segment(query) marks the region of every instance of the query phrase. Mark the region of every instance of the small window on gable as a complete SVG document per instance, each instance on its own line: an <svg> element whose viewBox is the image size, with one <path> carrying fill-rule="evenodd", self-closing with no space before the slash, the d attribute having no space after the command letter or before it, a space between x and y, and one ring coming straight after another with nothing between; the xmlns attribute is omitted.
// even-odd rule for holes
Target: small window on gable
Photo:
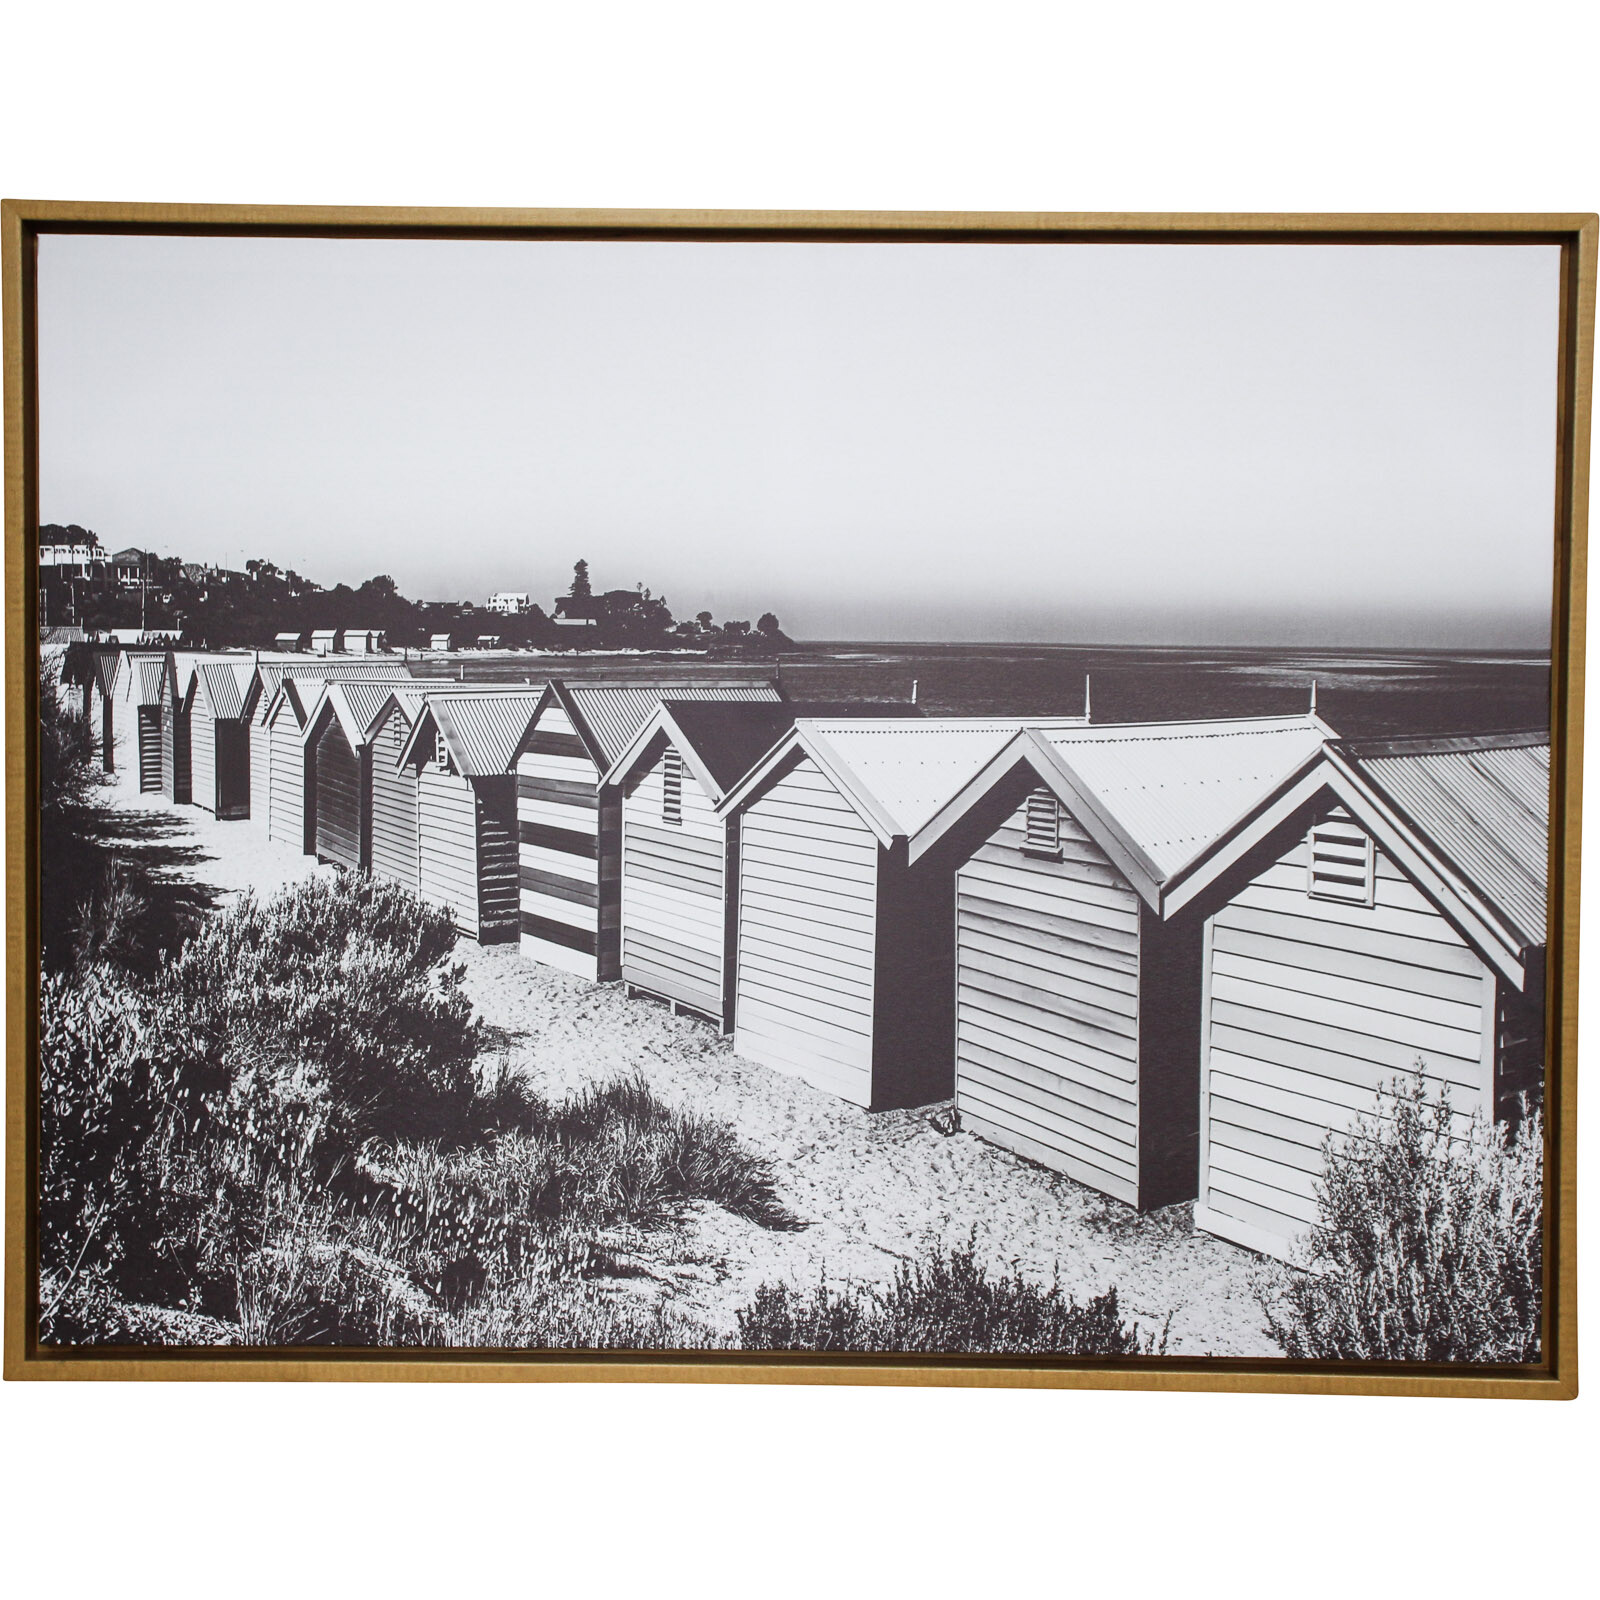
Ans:
<svg viewBox="0 0 1600 1600"><path fill-rule="evenodd" d="M683 771L681 754L675 746L668 745L663 755L662 772L662 823L669 825L682 825L682 791Z"/></svg>
<svg viewBox="0 0 1600 1600"><path fill-rule="evenodd" d="M1343 815L1336 815L1313 825L1308 837L1307 893L1310 897L1367 906L1374 905L1375 873L1375 847L1371 837Z"/></svg>
<svg viewBox="0 0 1600 1600"><path fill-rule="evenodd" d="M1040 787L1029 793L1025 809L1025 834L1022 850L1024 854L1043 859L1060 860L1062 855L1061 843L1060 806L1053 793L1048 788Z"/></svg>
<svg viewBox="0 0 1600 1600"><path fill-rule="evenodd" d="M447 773L450 769L450 758L447 744L441 730L435 728L434 764L439 771Z"/></svg>

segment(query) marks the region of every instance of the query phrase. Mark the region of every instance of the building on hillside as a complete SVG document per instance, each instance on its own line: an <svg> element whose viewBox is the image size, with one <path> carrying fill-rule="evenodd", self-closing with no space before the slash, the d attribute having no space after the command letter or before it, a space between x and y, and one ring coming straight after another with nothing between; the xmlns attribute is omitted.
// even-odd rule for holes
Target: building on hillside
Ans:
<svg viewBox="0 0 1600 1600"><path fill-rule="evenodd" d="M424 899L451 908L460 932L485 944L519 940L519 859L516 758L540 705L538 691L429 692L420 705L397 764L414 785L419 891ZM378 792L374 771L374 800Z"/></svg>
<svg viewBox="0 0 1600 1600"><path fill-rule="evenodd" d="M1201 996L1198 1226L1265 1254L1291 1259L1318 1217L1317 1191L1325 1139L1347 1135L1356 1116L1375 1112L1378 1095L1418 1071L1429 1102L1446 1097L1459 1126L1475 1115L1514 1122L1543 1089L1551 761L1547 731L1534 733L1338 742L1315 768L1272 798L1191 888L1206 911Z"/></svg>
<svg viewBox="0 0 1600 1600"><path fill-rule="evenodd" d="M604 778L663 699L778 702L783 696L770 677L754 674L591 681L569 678L548 683L517 760L520 855L520 925L522 954L597 982L620 977L621 807L615 791L605 791Z"/></svg>
<svg viewBox="0 0 1600 1600"><path fill-rule="evenodd" d="M918 716L917 707L876 703L797 705L790 702L668 701L657 707L606 776L606 791L621 797L620 979L629 987L705 1016L726 1032L733 1029L737 940L738 831L736 821L717 813L716 806L792 727L797 717Z"/></svg>
<svg viewBox="0 0 1600 1600"><path fill-rule="evenodd" d="M1199 1182L1199 1087L1205 906L1192 893L1214 852L1245 836L1271 797L1315 767L1331 731L1313 716L1025 729L1004 745L909 843L911 869L935 859L952 882L954 1095L962 1127L1141 1210L1194 1199Z"/></svg>
<svg viewBox="0 0 1600 1600"><path fill-rule="evenodd" d="M92 578L104 572L107 558L106 552L96 536L87 530L47 525L41 528L38 548L41 573L49 572L55 576Z"/></svg>
<svg viewBox="0 0 1600 1600"><path fill-rule="evenodd" d="M147 581L149 554L135 547L130 547L115 553L110 559L110 563L113 579L120 587L134 589L142 587Z"/></svg>
<svg viewBox="0 0 1600 1600"><path fill-rule="evenodd" d="M949 857L965 840L954 837L938 851L912 856L912 848L925 828L1022 728L1019 718L925 719L801 719L716 808L738 827L738 900L734 1015L736 1051L873 1110L918 1105L949 1098L954 1078L954 876ZM1075 716L1040 726L1082 726Z"/></svg>
<svg viewBox="0 0 1600 1600"><path fill-rule="evenodd" d="M492 613L510 615L525 613L531 609L530 595L526 592L501 591L489 596L486 609Z"/></svg>

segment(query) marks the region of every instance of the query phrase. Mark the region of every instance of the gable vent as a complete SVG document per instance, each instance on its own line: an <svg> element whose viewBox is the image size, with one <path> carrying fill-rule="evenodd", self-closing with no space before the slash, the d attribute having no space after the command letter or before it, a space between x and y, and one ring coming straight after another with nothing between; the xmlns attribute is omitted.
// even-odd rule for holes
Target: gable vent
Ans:
<svg viewBox="0 0 1600 1600"><path fill-rule="evenodd" d="M683 768L681 754L675 746L668 745L663 755L662 822L669 825L680 825L682 821L682 788Z"/></svg>
<svg viewBox="0 0 1600 1600"><path fill-rule="evenodd" d="M434 763L437 769L442 772L448 772L450 768L450 760L448 748L443 732L435 728L435 740Z"/></svg>
<svg viewBox="0 0 1600 1600"><path fill-rule="evenodd" d="M1062 855L1059 804L1050 789L1040 787L1031 792L1026 802L1025 817L1025 834L1022 850L1024 854L1045 859L1060 860Z"/></svg>
<svg viewBox="0 0 1600 1600"><path fill-rule="evenodd" d="M1308 838L1307 892L1310 897L1368 906L1374 905L1375 850L1372 838L1345 817L1335 816L1312 826Z"/></svg>

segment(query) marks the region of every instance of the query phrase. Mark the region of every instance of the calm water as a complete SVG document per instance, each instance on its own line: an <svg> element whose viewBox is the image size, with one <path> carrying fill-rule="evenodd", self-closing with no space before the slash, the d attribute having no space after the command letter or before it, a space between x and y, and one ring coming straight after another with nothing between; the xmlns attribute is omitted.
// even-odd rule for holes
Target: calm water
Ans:
<svg viewBox="0 0 1600 1600"><path fill-rule="evenodd" d="M931 715L1061 715L1082 711L1085 675L1091 679L1093 718L1098 722L1295 713L1306 709L1314 679L1319 713L1342 736L1548 728L1551 665L1547 656L1510 652L1372 651L953 644L883 645L816 643L781 657L776 668L785 690L796 700L909 699L915 681L918 701ZM669 672L678 677L761 671L682 657L544 657L522 655L469 661L464 671L468 681L540 680L547 675L612 678ZM414 669L426 675L457 676L456 663L418 663Z"/></svg>

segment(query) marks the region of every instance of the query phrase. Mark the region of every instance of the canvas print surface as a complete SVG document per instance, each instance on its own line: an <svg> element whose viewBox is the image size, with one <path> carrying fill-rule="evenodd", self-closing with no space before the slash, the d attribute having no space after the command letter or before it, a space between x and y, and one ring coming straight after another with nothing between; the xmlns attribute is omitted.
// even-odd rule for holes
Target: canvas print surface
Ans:
<svg viewBox="0 0 1600 1600"><path fill-rule="evenodd" d="M731 1350L1528 1365L1541 1359L1544 1046L1559 254L1555 246L209 238L44 235L38 259L41 928L37 1327L46 1347Z"/></svg>

